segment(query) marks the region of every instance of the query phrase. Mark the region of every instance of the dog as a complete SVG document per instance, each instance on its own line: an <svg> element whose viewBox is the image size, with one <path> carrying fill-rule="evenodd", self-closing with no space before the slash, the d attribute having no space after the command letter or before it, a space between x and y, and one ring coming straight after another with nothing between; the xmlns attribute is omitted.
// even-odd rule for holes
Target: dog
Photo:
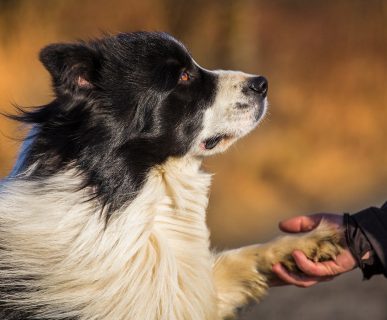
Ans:
<svg viewBox="0 0 387 320"><path fill-rule="evenodd" d="M262 245L253 245L223 252L210 251L206 214L211 175L202 171L201 163L204 158L224 151L259 124L267 109L268 82L264 77L233 71L210 71L199 66L191 57L184 45L168 34L156 32L136 32L120 34L86 42L48 45L40 53L40 60L51 75L55 98L50 104L32 109L20 109L19 113L10 117L33 127L24 143L13 171L0 185L0 317L5 320L28 319L103 320L175 320L234 319L245 305L262 299L275 276L271 270L273 263L281 262L290 270L297 270L290 253L295 249L303 250L312 260L330 259L340 252L340 232L324 224L312 232L302 236L286 236Z"/></svg>

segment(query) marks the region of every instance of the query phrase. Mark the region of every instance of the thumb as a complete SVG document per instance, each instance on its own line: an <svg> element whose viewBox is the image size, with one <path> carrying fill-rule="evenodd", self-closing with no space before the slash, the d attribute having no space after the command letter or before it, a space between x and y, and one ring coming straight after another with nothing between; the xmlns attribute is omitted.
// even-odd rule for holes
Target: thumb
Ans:
<svg viewBox="0 0 387 320"><path fill-rule="evenodd" d="M279 227L281 231L291 233L307 232L317 227L323 217L323 214L313 214L315 215L303 216L298 216L288 219L284 220L279 223Z"/></svg>

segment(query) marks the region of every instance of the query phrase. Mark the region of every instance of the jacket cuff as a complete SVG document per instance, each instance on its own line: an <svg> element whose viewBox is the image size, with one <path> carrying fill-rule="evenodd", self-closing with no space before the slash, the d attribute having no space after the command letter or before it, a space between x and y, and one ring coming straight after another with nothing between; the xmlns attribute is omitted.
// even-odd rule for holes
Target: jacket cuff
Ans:
<svg viewBox="0 0 387 320"><path fill-rule="evenodd" d="M361 270L363 274L363 278L368 279L372 277L372 275L381 273L381 265L379 260L373 249L371 244L359 226L353 218L348 214L344 214L345 238L348 247L356 261L358 266ZM368 256L365 260L361 257L364 257L367 252Z"/></svg>
<svg viewBox="0 0 387 320"><path fill-rule="evenodd" d="M349 240L348 246L354 256L358 261L359 266L363 272L364 278L367 279L376 274L384 274L387 278L387 233L386 216L380 209L371 207L371 208L361 211L349 217L348 227L346 233ZM360 259L366 252L370 252L370 258L365 260Z"/></svg>

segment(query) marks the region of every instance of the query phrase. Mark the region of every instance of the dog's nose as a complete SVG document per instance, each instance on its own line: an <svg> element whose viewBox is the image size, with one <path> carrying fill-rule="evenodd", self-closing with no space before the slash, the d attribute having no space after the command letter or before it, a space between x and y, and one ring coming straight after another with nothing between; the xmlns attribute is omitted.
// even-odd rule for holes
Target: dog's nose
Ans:
<svg viewBox="0 0 387 320"><path fill-rule="evenodd" d="M249 80L249 88L264 98L266 97L268 90L268 82L266 78L262 76L257 76L259 77L254 77Z"/></svg>

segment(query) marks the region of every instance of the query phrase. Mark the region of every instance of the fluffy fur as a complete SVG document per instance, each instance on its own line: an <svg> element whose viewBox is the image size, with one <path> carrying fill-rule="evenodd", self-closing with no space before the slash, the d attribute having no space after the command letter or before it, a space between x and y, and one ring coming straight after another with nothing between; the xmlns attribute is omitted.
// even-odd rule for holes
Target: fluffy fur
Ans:
<svg viewBox="0 0 387 320"><path fill-rule="evenodd" d="M5 320L28 319L124 320L223 319L235 317L237 310L252 301L262 299L272 277L271 266L277 262L284 262L290 269L295 268L290 253L297 247L315 259L332 257L339 252L339 232L323 225L315 231L301 237L286 237L261 246L256 245L219 253L211 253L205 215L211 176L200 169L202 158L226 150L232 143L252 130L262 118L267 107L267 79L239 72L205 70L194 62L183 45L167 34L139 32L113 36L85 43L50 45L42 50L40 58L52 76L56 99L51 103L30 112L24 112L13 118L33 125L13 172L1 185L0 202L0 318Z"/></svg>

